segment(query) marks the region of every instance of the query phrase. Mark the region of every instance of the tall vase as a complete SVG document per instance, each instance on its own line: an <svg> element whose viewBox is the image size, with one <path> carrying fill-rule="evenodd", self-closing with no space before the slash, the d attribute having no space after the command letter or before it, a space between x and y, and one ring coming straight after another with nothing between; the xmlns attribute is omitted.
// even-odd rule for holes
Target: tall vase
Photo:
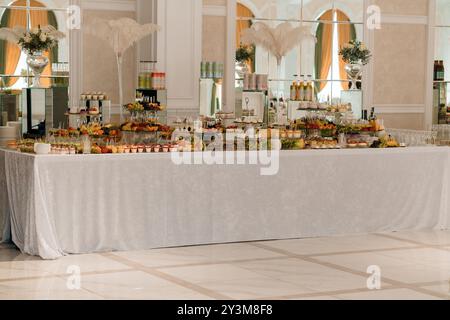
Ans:
<svg viewBox="0 0 450 320"><path fill-rule="evenodd" d="M120 121L121 123L124 121L123 116L123 108L124 104L123 97L123 76L122 78L123 72L123 59L121 55L119 54L116 55L116 56L118 72L119 91L119 95L120 115Z"/></svg>
<svg viewBox="0 0 450 320"><path fill-rule="evenodd" d="M238 75L240 79L243 79L245 74L249 73L250 71L246 62L236 62L235 68Z"/></svg>
<svg viewBox="0 0 450 320"><path fill-rule="evenodd" d="M345 70L347 74L351 81L351 86L350 90L358 90L357 87L357 82L362 73L363 67L362 63L358 62L359 63L349 63L345 65Z"/></svg>
<svg viewBox="0 0 450 320"><path fill-rule="evenodd" d="M42 73L48 64L49 63L49 59L45 56L44 56L42 51L36 51L32 53L28 53L27 59L26 60L27 64L32 71L34 76L32 85L30 86L33 88L40 88L41 86L40 80L41 76Z"/></svg>

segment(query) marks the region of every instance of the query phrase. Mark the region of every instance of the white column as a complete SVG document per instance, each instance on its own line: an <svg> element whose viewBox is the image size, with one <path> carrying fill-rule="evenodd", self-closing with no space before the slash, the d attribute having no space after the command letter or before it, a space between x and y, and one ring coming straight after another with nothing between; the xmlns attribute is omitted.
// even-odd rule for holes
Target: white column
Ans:
<svg viewBox="0 0 450 320"><path fill-rule="evenodd" d="M167 77L166 81L168 93L168 109L199 109L199 90L200 70L202 43L202 0L158 0L157 8L158 14L158 20L161 30L158 34L157 45L157 67L159 71L165 71Z"/></svg>

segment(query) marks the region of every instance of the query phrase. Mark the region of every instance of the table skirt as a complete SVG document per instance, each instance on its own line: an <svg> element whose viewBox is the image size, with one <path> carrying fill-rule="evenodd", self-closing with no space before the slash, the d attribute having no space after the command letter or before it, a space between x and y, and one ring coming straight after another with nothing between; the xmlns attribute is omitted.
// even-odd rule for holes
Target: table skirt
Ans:
<svg viewBox="0 0 450 320"><path fill-rule="evenodd" d="M448 195L450 148L429 147L385 150L338 150L281 152L279 172L272 176L263 176L257 165L175 165L168 154L49 156L37 156L2 150L0 154L0 185L3 191L0 197L0 236L7 241L9 237L25 253L48 259L55 259L64 255L108 251L138 250L189 245L326 236L422 229L446 229L450 227L450 212L447 205Z"/></svg>

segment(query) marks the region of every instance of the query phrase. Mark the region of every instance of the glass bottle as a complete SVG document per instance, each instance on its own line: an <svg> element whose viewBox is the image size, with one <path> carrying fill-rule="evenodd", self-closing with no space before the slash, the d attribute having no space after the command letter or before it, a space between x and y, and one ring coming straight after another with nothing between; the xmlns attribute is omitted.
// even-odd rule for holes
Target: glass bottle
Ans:
<svg viewBox="0 0 450 320"><path fill-rule="evenodd" d="M81 140L82 144L83 154L91 154L91 150L92 146L91 141L89 135L83 135Z"/></svg>
<svg viewBox="0 0 450 320"><path fill-rule="evenodd" d="M305 76L303 75L301 75L300 83L298 87L298 100L301 101L306 101L306 95L305 97L306 89Z"/></svg>
<svg viewBox="0 0 450 320"><path fill-rule="evenodd" d="M313 91L312 76L310 75L307 76L307 81L305 93L305 101L312 102L313 100Z"/></svg>
<svg viewBox="0 0 450 320"><path fill-rule="evenodd" d="M290 87L290 100L292 101L296 101L297 99L297 84L295 80L294 80Z"/></svg>

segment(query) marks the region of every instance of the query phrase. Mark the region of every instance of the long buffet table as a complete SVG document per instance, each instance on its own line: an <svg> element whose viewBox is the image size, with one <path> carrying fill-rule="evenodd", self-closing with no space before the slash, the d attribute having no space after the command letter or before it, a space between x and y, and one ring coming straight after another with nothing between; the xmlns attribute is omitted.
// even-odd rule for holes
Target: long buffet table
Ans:
<svg viewBox="0 0 450 320"><path fill-rule="evenodd" d="M448 186L450 179L450 148L427 147L419 148L380 150L337 150L281 152L279 173L272 176L262 176L258 165L175 165L168 154L49 156L34 156L0 149L0 236L5 241L11 240L25 253L48 259L55 259L64 255L116 250L135 250L177 246L273 239L281 239L420 229L450 229L450 216Z"/></svg>

